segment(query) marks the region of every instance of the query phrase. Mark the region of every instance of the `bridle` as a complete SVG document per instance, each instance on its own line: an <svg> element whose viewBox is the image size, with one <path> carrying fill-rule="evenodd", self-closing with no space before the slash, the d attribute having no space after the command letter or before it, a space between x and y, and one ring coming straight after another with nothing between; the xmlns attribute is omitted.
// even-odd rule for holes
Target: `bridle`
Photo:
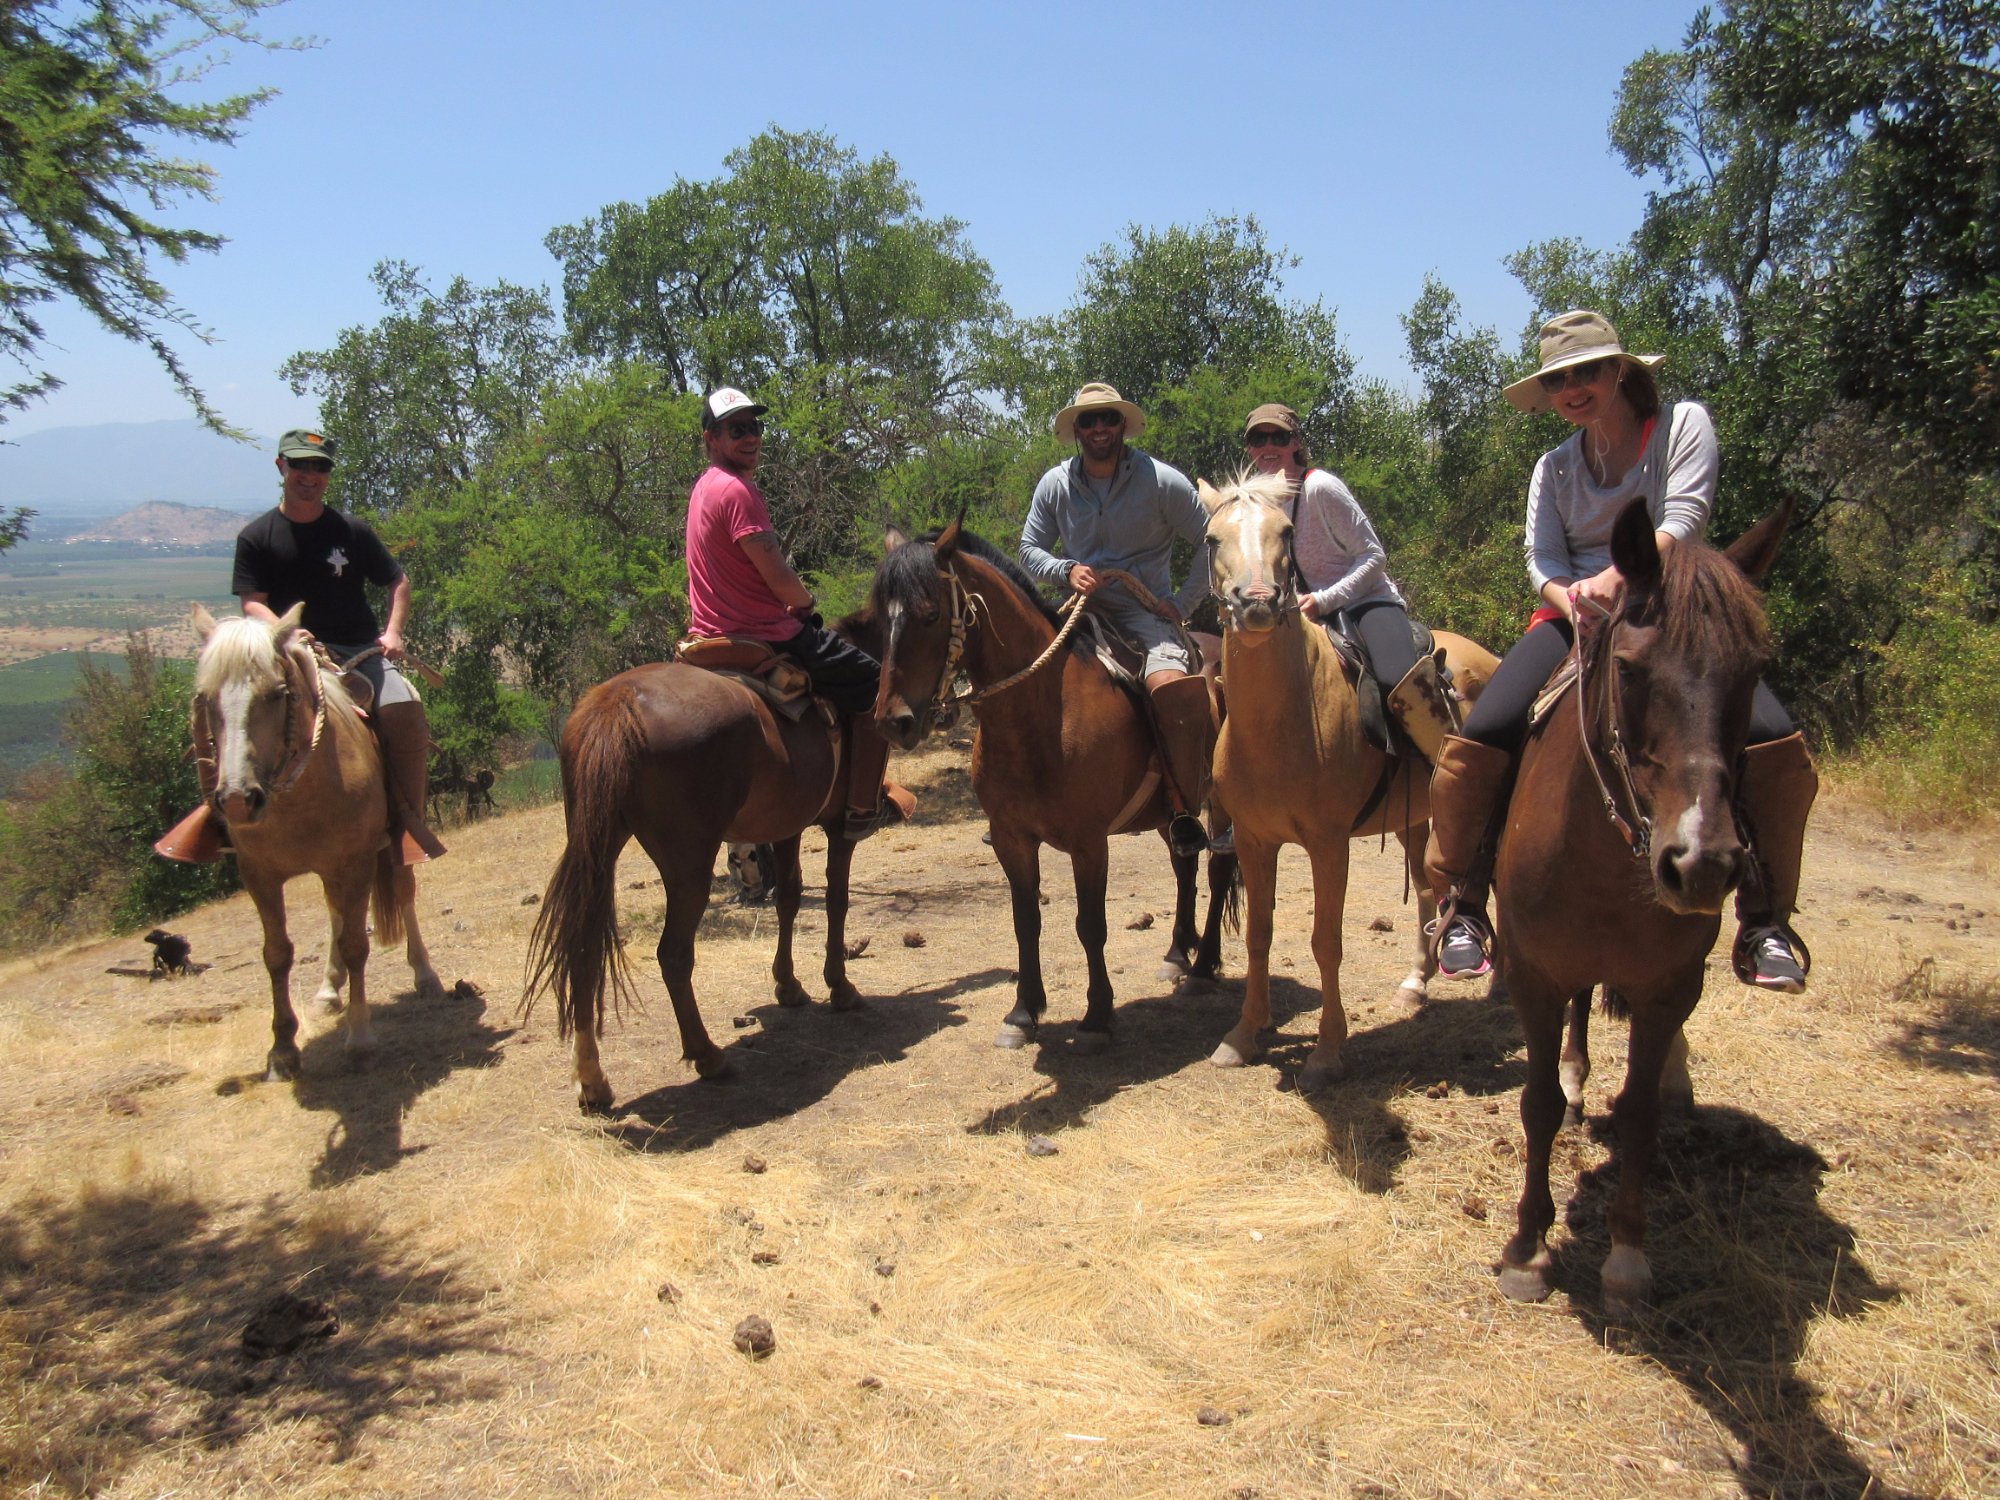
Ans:
<svg viewBox="0 0 2000 1500"><path fill-rule="evenodd" d="M1286 543L1282 581L1278 587L1276 600L1269 606L1279 623L1300 609L1300 576L1295 553L1290 543ZM1218 587L1211 557L1209 587L1209 596L1214 599L1230 628L1240 631L1244 629L1238 604ZM1211 522L1230 506L1246 503L1270 504L1248 495L1238 494L1221 503L1211 515Z"/></svg>
<svg viewBox="0 0 2000 1500"><path fill-rule="evenodd" d="M1614 610L1593 599L1578 597L1578 607L1592 609L1602 620L1587 650L1583 631L1578 632L1576 697L1584 758L1595 779L1607 818L1635 858L1650 859L1654 822L1636 785L1622 729L1622 705L1617 672L1612 661L1612 639L1622 619L1622 606ZM1602 748L1592 739L1591 726L1593 719L1604 726Z"/></svg>
<svg viewBox="0 0 2000 1500"><path fill-rule="evenodd" d="M328 714L326 695L320 682L319 662L308 648L293 644L282 651L280 693L285 703L283 750L276 774L266 788L266 796L274 798L290 789L303 774L323 736ZM194 708L195 720L193 728L197 756L214 766L214 730L210 700L204 695L196 695ZM295 683L295 676L305 683L303 688Z"/></svg>

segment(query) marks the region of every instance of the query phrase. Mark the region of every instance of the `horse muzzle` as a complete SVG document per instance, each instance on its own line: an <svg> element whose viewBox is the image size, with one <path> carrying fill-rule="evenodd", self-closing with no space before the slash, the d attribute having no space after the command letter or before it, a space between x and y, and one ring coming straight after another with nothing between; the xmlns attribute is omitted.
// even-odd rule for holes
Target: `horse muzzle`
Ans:
<svg viewBox="0 0 2000 1500"><path fill-rule="evenodd" d="M892 747L905 751L918 749L927 731L930 714L928 706L920 711L914 710L906 703L899 700L893 700L885 710L876 714L873 721L877 731Z"/></svg>
<svg viewBox="0 0 2000 1500"><path fill-rule="evenodd" d="M269 798L262 786L252 785L245 788L219 789L211 799L211 806L230 826L243 826L255 824L267 809Z"/></svg>
<svg viewBox="0 0 2000 1500"><path fill-rule="evenodd" d="M1733 834L1726 839L1706 843L1669 839L1657 843L1652 855L1652 874L1658 899L1670 910L1680 915L1715 915L1721 912L1726 899L1746 877L1747 853Z"/></svg>
<svg viewBox="0 0 2000 1500"><path fill-rule="evenodd" d="M1243 631L1266 632L1276 628L1286 615L1296 608L1296 600L1288 591L1275 589L1267 585L1246 587L1232 587L1220 595L1221 601L1228 612L1232 626Z"/></svg>

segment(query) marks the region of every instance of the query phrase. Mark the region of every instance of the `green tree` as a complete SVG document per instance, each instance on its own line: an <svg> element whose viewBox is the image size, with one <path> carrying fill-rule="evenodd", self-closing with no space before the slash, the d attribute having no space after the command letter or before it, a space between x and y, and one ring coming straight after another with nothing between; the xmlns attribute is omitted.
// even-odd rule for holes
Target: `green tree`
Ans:
<svg viewBox="0 0 2000 1500"><path fill-rule="evenodd" d="M168 224L148 215L189 196L213 197L213 167L163 153L175 141L229 145L269 89L198 103L176 97L215 66L208 49L222 40L277 47L251 28L257 15L282 0L97 0L88 4L11 0L0 7L0 351L28 370L28 377L0 390L0 418L57 388L59 379L34 365L44 334L37 310L62 298L73 301L114 334L149 348L202 421L219 432L235 435L191 379L172 341L178 336L209 337L155 276L157 261L183 262L192 252L217 250L224 241L210 232Z"/></svg>
<svg viewBox="0 0 2000 1500"><path fill-rule="evenodd" d="M568 373L572 363L544 292L505 283L480 289L455 276L441 293L432 291L417 268L393 259L376 265L371 277L388 311L374 326L344 329L330 350L295 354L279 371L295 393L318 399L321 426L341 444L334 500L346 508L391 516L420 494L446 491L468 479L507 439L527 429L545 389Z"/></svg>

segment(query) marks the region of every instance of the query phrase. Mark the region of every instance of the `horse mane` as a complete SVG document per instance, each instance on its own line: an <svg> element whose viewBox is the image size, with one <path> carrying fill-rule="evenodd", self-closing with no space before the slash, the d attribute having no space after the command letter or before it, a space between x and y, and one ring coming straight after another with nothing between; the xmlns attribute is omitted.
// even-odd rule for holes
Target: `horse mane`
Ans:
<svg viewBox="0 0 2000 1500"><path fill-rule="evenodd" d="M1650 610L1666 644L1675 653L1719 660L1767 659L1771 649L1769 627L1761 591L1724 553L1703 543L1680 540L1662 560L1661 579Z"/></svg>
<svg viewBox="0 0 2000 1500"><path fill-rule="evenodd" d="M945 528L936 528L886 554L877 574L876 589L885 606L898 603L911 608L931 598L939 572L933 548ZM1030 601L1053 626L1059 623L1054 607L1046 601L1032 579L1013 557L973 532L961 529L958 535L957 549L977 557L999 572Z"/></svg>
<svg viewBox="0 0 2000 1500"><path fill-rule="evenodd" d="M195 692L202 697L213 697L226 683L245 678L271 680L282 674L275 632L266 622L248 617L233 617L217 622L196 664ZM352 713L356 711L338 673L321 667L319 672L321 689L330 707Z"/></svg>
<svg viewBox="0 0 2000 1500"><path fill-rule="evenodd" d="M1282 472L1267 474L1246 466L1239 469L1232 479L1216 491L1222 504L1238 499L1247 499L1281 508L1297 491L1297 487Z"/></svg>

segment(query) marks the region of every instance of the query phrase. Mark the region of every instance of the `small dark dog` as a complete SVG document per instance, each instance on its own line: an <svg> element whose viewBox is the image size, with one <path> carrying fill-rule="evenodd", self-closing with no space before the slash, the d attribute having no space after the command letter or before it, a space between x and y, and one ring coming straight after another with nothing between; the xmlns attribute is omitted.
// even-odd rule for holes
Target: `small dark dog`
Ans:
<svg viewBox="0 0 2000 1500"><path fill-rule="evenodd" d="M144 938L154 948L153 969L155 975L188 975L195 972L191 960L191 948L187 939L155 927Z"/></svg>

